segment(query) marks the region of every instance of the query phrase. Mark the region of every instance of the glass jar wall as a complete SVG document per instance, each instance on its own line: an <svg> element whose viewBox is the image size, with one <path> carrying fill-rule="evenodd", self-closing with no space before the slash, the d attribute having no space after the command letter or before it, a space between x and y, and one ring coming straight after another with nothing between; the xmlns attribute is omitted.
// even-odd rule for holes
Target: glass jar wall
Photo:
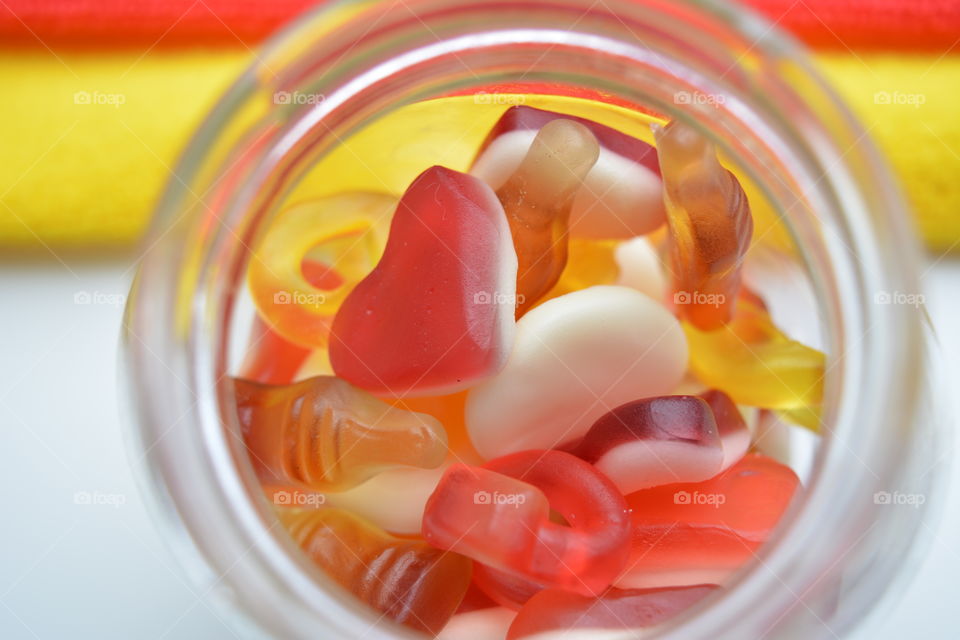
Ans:
<svg viewBox="0 0 960 640"><path fill-rule="evenodd" d="M383 638L406 637L410 632L376 618L307 562L278 525L246 458L226 380L236 371L252 313L244 288L245 267L267 224L286 203L349 189L375 189L399 194L419 172L435 163L465 171L490 127L508 105L519 103L586 117L649 140L649 121L682 118L711 139L748 190L757 220L756 242L747 262L748 277L771 294L773 310L828 354L821 437L795 443L796 464L803 467L805 492L775 539L734 583L657 633L676 638L829 637L841 635L863 619L911 561L919 520L914 512L876 502L883 492L933 497L937 474L929 471L940 441L927 386L926 328L921 313L910 305L878 304L887 293L918 291L916 258L899 197L868 139L790 40L749 14L708 3L633 0L528 2L413 0L403 3L340 3L312 14L273 40L212 112L185 154L156 213L145 256L129 300L124 335L135 461L144 467L144 484L188 569L201 586L219 593L247 632L279 637Z"/></svg>

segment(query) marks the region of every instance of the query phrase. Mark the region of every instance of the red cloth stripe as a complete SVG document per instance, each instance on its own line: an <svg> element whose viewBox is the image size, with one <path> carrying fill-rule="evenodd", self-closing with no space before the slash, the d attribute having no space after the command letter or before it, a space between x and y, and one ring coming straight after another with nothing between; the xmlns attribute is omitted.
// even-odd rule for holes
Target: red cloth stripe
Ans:
<svg viewBox="0 0 960 640"><path fill-rule="evenodd" d="M38 45L40 40L48 46L106 47L207 45L212 46L256 44L290 19L324 0L0 0L0 45ZM813 47L844 50L945 51L955 45L960 37L960 0L743 0L748 4Z"/></svg>
<svg viewBox="0 0 960 640"><path fill-rule="evenodd" d="M254 45L306 9L321 4L323 0L0 0L0 43L16 45L39 45L41 41L48 46L86 47L173 46L192 45L229 46Z"/></svg>
<svg viewBox="0 0 960 640"><path fill-rule="evenodd" d="M791 32L811 47L819 49L866 51L871 50L945 52L960 42L960 0L743 0L744 4L752 7L782 28Z"/></svg>

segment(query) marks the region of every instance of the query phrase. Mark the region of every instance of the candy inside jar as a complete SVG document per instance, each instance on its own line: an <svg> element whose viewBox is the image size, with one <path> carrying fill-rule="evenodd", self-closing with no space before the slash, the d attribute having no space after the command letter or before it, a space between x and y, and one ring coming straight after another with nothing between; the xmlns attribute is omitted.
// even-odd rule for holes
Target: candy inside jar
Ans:
<svg viewBox="0 0 960 640"><path fill-rule="evenodd" d="M282 525L318 567L380 617L441 638L524 638L551 631L640 629L665 623L718 593L753 563L803 489L823 403L824 354L778 323L784 311L768 302L753 256L790 262L790 254L766 237L765 204L736 166L722 155L705 132L688 123L581 97L517 93L514 105L485 104L465 95L420 102L384 116L358 135L379 135L408 159L399 168L381 156L349 160L350 139L316 165L252 248L244 292L252 305L250 338L233 372L236 407L249 460ZM430 134L430 114L456 114L473 133L453 139L443 129ZM336 184L359 161L378 181L337 191ZM417 114L425 140L409 137L410 114ZM779 447L766 443L771 419L780 425Z"/></svg>

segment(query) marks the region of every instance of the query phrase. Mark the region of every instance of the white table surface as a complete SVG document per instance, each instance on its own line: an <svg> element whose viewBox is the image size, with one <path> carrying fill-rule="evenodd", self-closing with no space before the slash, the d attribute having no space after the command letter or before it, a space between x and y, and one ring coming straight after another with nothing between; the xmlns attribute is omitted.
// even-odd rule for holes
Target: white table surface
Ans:
<svg viewBox="0 0 960 640"><path fill-rule="evenodd" d="M93 261L62 256L26 260L7 257L0 264L0 487L3 511L0 529L0 636L3 640L70 638L122 639L203 638L210 640L235 637L209 602L184 579L152 525L137 493L125 454L117 408L116 353L123 298L130 279L133 256L117 256ZM911 637L933 640L956 638L956 583L960 574L960 500L951 500L936 530L930 551L909 587L868 636L875 640L900 640ZM948 356L953 389L960 387L960 330L960 262L942 261L926 273L927 303ZM77 493L93 495L97 504L78 504ZM960 464L952 472L952 489L960 488ZM952 396L960 416L960 392ZM83 293L90 294L90 304L82 303Z"/></svg>

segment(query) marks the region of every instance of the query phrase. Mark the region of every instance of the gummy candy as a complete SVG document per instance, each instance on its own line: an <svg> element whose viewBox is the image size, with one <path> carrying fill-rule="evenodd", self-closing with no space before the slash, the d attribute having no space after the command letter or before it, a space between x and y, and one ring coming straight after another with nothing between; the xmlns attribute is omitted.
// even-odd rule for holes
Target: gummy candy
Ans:
<svg viewBox="0 0 960 640"><path fill-rule="evenodd" d="M412 467L399 467L385 470L359 485L346 490L326 493L324 497L324 504L346 510L361 516L382 529L398 535L420 535L422 516L427 501L435 489L446 468L442 465L436 468L424 469Z"/></svg>
<svg viewBox="0 0 960 640"><path fill-rule="evenodd" d="M819 404L815 405L808 405L794 408L782 409L776 411L777 415L788 423L803 426L814 432L819 432L821 425L821 410Z"/></svg>
<svg viewBox="0 0 960 640"><path fill-rule="evenodd" d="M792 340L781 332L774 324L765 308L751 296L741 295L737 301L735 316L729 324L716 331L704 332L686 323L684 328L690 347L690 366L695 375L704 383L727 393L736 403L765 408L799 411L810 410L815 417L822 402L825 367L825 357L823 353ZM816 431L819 419L804 420L804 425Z"/></svg>
<svg viewBox="0 0 960 640"><path fill-rule="evenodd" d="M707 391L707 387L692 375L688 371L681 380L674 388L671 393L671 395L698 395Z"/></svg>
<svg viewBox="0 0 960 640"><path fill-rule="evenodd" d="M598 140L600 149L597 161L584 178L573 202L570 219L571 235L589 238L615 239L643 235L652 231L664 223L665 219L656 150L648 143L591 120L525 106L515 106L506 110L484 142L471 170L473 174L485 180L495 189L499 189L522 162L537 132L550 121L563 118L584 125Z"/></svg>
<svg viewBox="0 0 960 640"><path fill-rule="evenodd" d="M616 284L633 288L644 293L653 299L662 302L666 296L667 286L658 255L648 239L644 237L638 237L620 243L615 249L614 256L619 272Z"/></svg>
<svg viewBox="0 0 960 640"><path fill-rule="evenodd" d="M517 611L534 595L545 588L545 585L477 563L474 568L473 582L478 587L494 601L500 605Z"/></svg>
<svg viewBox="0 0 960 640"><path fill-rule="evenodd" d="M570 120L559 119L548 122L536 135L526 155L516 170L496 192L506 213L518 261L516 295L518 319L557 283L566 263L570 209L583 178L597 160L599 149L596 139L585 126Z"/></svg>
<svg viewBox="0 0 960 640"><path fill-rule="evenodd" d="M512 610L501 607L490 607L456 614L437 636L438 640L504 640L510 626L517 614Z"/></svg>
<svg viewBox="0 0 960 640"><path fill-rule="evenodd" d="M422 534L427 541L440 548L450 548L483 563L508 569L508 563L524 567L532 554L530 549L538 540L537 531L548 518L550 505L546 496L535 486L483 468L456 464L448 468L428 502L423 517Z"/></svg>
<svg viewBox="0 0 960 640"><path fill-rule="evenodd" d="M286 384L294 380L310 354L310 350L289 342L274 331L258 316L255 316L251 330L250 347L241 369L243 378L256 382L267 384Z"/></svg>
<svg viewBox="0 0 960 640"><path fill-rule="evenodd" d="M725 470L741 459L749 449L751 441L751 435L743 416L733 400L725 393L716 389L712 389L698 395L710 406L716 423L718 434L722 443L723 459L721 470Z"/></svg>
<svg viewBox="0 0 960 640"><path fill-rule="evenodd" d="M560 587L588 594L596 594L608 586L624 567L630 532L630 520L624 499L614 485L591 465L567 453L553 450L532 450L509 455L489 462L480 468L456 464L449 468L428 502L423 516L423 536L434 546L459 552L493 568L541 584ZM569 522L569 527L550 520L551 507Z"/></svg>
<svg viewBox="0 0 960 640"><path fill-rule="evenodd" d="M280 520L303 551L334 580L362 601L392 620L420 631L435 634L439 632L457 609L470 583L471 561L460 555L436 549L422 541L394 537L346 511L328 508L310 511L284 510L280 512Z"/></svg>
<svg viewBox="0 0 960 640"><path fill-rule="evenodd" d="M378 193L352 192L334 195L297 204L282 212L270 227L252 255L248 271L248 286L255 305L272 329L294 344L310 348L326 348L332 319L354 283L359 282L373 266L383 249L389 217L397 202L394 197Z"/></svg>
<svg viewBox="0 0 960 640"><path fill-rule="evenodd" d="M625 572L616 583L617 587L626 588L721 582L755 557L757 550L768 538L791 503L799 482L792 469L764 456L749 453L736 464L713 479L700 483L667 485L636 492L626 496L632 510L633 530L632 553Z"/></svg>
<svg viewBox="0 0 960 640"><path fill-rule="evenodd" d="M791 440L793 429L778 417L773 410L759 409L755 419L755 433L752 444L754 452L784 463L789 464L793 447Z"/></svg>
<svg viewBox="0 0 960 640"><path fill-rule="evenodd" d="M654 126L654 130L664 187L664 196L670 233L670 247L673 288L680 316L702 331L715 330L731 319L741 279L741 262L749 247L753 229L753 222L746 196L737 179L719 163L713 144L690 127L678 121L672 121L663 127Z"/></svg>
<svg viewBox="0 0 960 640"><path fill-rule="evenodd" d="M728 468L742 457L750 447L750 431L740 411L728 395L716 389L711 389L694 398L688 393L675 390L673 395L657 398L648 398L623 405L600 418L582 440L567 447L570 452L596 465L625 493L661 484L705 480ZM705 402L710 409L706 412L698 400ZM717 466L718 446L721 464Z"/></svg>
<svg viewBox="0 0 960 640"><path fill-rule="evenodd" d="M618 242L608 240L593 240L578 238L569 238L568 255L566 265L558 281L541 300L540 302L595 285L609 285L615 283L620 273L615 257Z"/></svg>
<svg viewBox="0 0 960 640"><path fill-rule="evenodd" d="M469 587L460 605L457 610L457 613L461 613L481 609L497 607L497 603L487 596L482 590L478 588L474 580ZM481 565L474 563L474 571Z"/></svg>
<svg viewBox="0 0 960 640"><path fill-rule="evenodd" d="M407 410L430 415L438 419L444 427L447 434L450 457L453 461L469 464L482 464L482 459L474 449L467 433L465 422L465 407L467 396L467 391L441 396L415 397L405 397L392 400L393 405Z"/></svg>
<svg viewBox="0 0 960 640"><path fill-rule="evenodd" d="M660 150L609 127L562 113L519 107L506 110L477 154L470 175L435 165L408 182L426 163L398 157L386 172L400 199L362 191L308 200L283 212L252 255L247 281L257 309L250 352L233 385L245 443L254 469L295 540L336 581L390 619L449 640L515 639L570 629L585 639L659 624L706 596L753 558L788 508L800 484L792 470L750 450L752 429L764 437L772 416L818 425L825 357L787 338L773 323L762 300L742 285L740 269L754 232L750 207L737 179L720 164L712 144L679 122L653 128ZM463 167L480 139L476 136L429 161ZM632 132L641 120L625 113L605 121ZM482 135L500 112L488 109L475 128ZM345 172L336 189L366 187ZM660 256L668 252L672 274L668 284Z"/></svg>
<svg viewBox="0 0 960 640"><path fill-rule="evenodd" d="M687 364L686 342L676 319L662 306L641 293L623 286L597 286L561 296L537 306L518 322L515 343L507 363L499 374L473 388L467 396L466 425L476 450L487 459L519 450L554 448L583 436L597 419L612 408L638 398L668 394L682 378Z"/></svg>
<svg viewBox="0 0 960 640"><path fill-rule="evenodd" d="M245 442L252 462L260 477L268 481L297 484L317 490L338 490L354 486L387 469L403 465L430 468L441 465L447 453L446 440L442 425L432 417L395 408L337 378L318 377L288 385L265 385L240 379L233 380L237 410Z"/></svg>
<svg viewBox="0 0 960 640"><path fill-rule="evenodd" d="M504 211L492 190L477 178L441 167L432 167L421 174L406 191L394 216L385 252L376 267L347 297L334 320L330 346L330 360L336 374L362 388L384 395L441 395L463 389L498 371L506 360L513 335L516 273L517 264Z"/></svg>
<svg viewBox="0 0 960 640"><path fill-rule="evenodd" d="M658 485L706 480L720 472L724 457L716 421L710 406L703 399L691 396L676 395L641 399L622 405L603 415L590 429L572 453L596 466L625 494Z"/></svg>
<svg viewBox="0 0 960 640"><path fill-rule="evenodd" d="M536 595L520 610L509 629L506 640L518 640L549 632L573 629L604 629L633 630L654 626L668 620L716 591L717 585L700 585L653 589L630 589L624 590L612 588L595 598L556 589L545 590ZM557 637L567 637L563 634Z"/></svg>
<svg viewBox="0 0 960 640"><path fill-rule="evenodd" d="M342 491L322 492L304 488L300 485L268 483L262 486L268 500L278 506L305 508L334 507L351 513L384 530L400 536L419 536L424 507L447 467L443 466L434 469L419 469L415 467L399 467L379 473L362 484Z"/></svg>
<svg viewBox="0 0 960 640"><path fill-rule="evenodd" d="M300 381L308 378L320 376L330 376L334 375L332 368L329 361L329 354L327 349L318 349L310 352L293 381Z"/></svg>

